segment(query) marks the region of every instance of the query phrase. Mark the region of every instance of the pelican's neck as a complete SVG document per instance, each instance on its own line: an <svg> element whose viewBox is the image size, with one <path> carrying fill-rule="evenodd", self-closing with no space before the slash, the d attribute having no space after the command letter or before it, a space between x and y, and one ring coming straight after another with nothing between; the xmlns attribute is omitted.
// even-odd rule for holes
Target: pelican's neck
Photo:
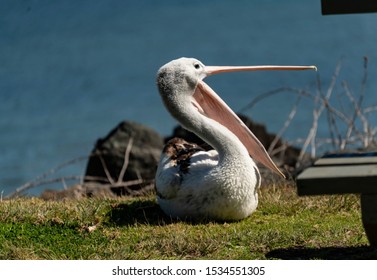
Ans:
<svg viewBox="0 0 377 280"><path fill-rule="evenodd" d="M209 144L218 152L220 161L225 159L232 160L239 160L243 157L250 158L247 150L238 138L228 129L219 123L203 115L192 105L190 100L190 102L177 103L178 107L174 112L170 111L183 127L192 132Z"/></svg>

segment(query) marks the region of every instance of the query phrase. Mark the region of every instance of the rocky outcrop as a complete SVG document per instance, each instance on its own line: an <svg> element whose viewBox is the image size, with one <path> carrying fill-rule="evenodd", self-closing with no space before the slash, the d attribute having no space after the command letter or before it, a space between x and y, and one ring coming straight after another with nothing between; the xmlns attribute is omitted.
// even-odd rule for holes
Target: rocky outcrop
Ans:
<svg viewBox="0 0 377 280"><path fill-rule="evenodd" d="M117 195L128 195L138 193L144 189L150 187L155 175L156 169L163 145L163 139L159 134L150 128L134 122L124 121L116 127L104 138L98 140L92 152L86 168L85 177L85 184L94 183L108 187Z"/></svg>

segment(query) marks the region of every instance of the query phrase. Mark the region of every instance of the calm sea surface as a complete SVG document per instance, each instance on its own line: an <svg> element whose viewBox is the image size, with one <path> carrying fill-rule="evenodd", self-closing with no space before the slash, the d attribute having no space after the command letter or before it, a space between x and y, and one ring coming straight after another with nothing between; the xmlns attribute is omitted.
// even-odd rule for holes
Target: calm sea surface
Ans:
<svg viewBox="0 0 377 280"><path fill-rule="evenodd" d="M155 86L155 74L160 66L173 59L184 56L197 58L208 65L315 64L320 71L290 72L231 73L208 78L206 82L237 112L258 95L285 86L304 89L315 93L318 74L323 88L327 89L337 63L343 61L335 92L342 94L341 81L346 81L353 92L358 94L363 76L363 57L368 56L368 81L365 93L365 106L377 105L377 14L321 16L320 0L282 1L114 1L75 0L57 1L1 1L0 20L0 190L4 196L17 187L66 161L88 154L96 141L123 120L133 120L154 128L163 135L169 134L175 124L162 105ZM243 112L255 120L264 123L272 133L280 130L296 100L296 95L289 93L281 93L260 102L251 109ZM312 102L303 100L298 107L297 115L284 136L288 140L306 137L312 122ZM85 160L65 168L50 178L68 175L82 175L85 169ZM320 122L319 133L326 138L326 118ZM63 184L31 189L31 194L37 194L45 187L62 187ZM375 114L369 120L376 127L377 119Z"/></svg>

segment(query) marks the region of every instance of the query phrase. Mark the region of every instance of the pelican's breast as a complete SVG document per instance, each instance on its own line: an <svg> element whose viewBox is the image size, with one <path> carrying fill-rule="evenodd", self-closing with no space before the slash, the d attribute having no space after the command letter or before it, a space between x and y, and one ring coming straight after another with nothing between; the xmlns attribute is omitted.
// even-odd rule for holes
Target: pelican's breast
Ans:
<svg viewBox="0 0 377 280"><path fill-rule="evenodd" d="M223 220L235 220L244 218L254 211L257 205L258 198L256 191L259 186L260 180L259 172L252 159L247 156L244 160L236 161L229 161L229 165L219 166L219 157L218 152L214 150L206 151L196 144L189 143L181 139L173 139L168 142L163 151L156 175L156 187L158 203L165 213L173 217L189 217L193 218L198 217L208 217Z"/></svg>

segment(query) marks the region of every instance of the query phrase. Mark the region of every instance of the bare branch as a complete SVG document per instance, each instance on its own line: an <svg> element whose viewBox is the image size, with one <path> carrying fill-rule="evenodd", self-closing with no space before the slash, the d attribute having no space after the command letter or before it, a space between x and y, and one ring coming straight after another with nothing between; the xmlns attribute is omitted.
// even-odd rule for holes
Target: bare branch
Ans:
<svg viewBox="0 0 377 280"><path fill-rule="evenodd" d="M6 198L13 198L20 195L22 193L27 190L31 188L49 184L62 182L74 180L79 180L83 177L81 176L66 176L62 177L49 179L45 179L37 181L29 182L23 185L18 188L13 192L6 196Z"/></svg>
<svg viewBox="0 0 377 280"><path fill-rule="evenodd" d="M286 130L287 130L293 119L296 114L298 105L301 100L301 95L299 95L296 100L293 107L292 107L291 111L288 116L288 117L280 131L277 134L274 139L271 143L269 147L268 152L270 154L276 153L276 151L274 151L276 145L282 137L282 136Z"/></svg>
<svg viewBox="0 0 377 280"><path fill-rule="evenodd" d="M115 184L115 180L112 177L107 167L106 163L103 158L101 154L99 152L98 156L101 162L102 166L107 178L110 183L111 184Z"/></svg>
<svg viewBox="0 0 377 280"><path fill-rule="evenodd" d="M304 90L290 87L283 87L276 89L259 95L254 98L245 106L238 110L240 113L244 113L246 111L251 109L259 102L267 98L280 93L292 93L296 94L300 96L304 96L309 98L313 98L312 94Z"/></svg>
<svg viewBox="0 0 377 280"><path fill-rule="evenodd" d="M130 137L129 141L125 150L124 159L124 161L120 172L118 178L117 183L123 182L122 181L123 179L129 163L129 158L133 143L133 139L134 138Z"/></svg>

